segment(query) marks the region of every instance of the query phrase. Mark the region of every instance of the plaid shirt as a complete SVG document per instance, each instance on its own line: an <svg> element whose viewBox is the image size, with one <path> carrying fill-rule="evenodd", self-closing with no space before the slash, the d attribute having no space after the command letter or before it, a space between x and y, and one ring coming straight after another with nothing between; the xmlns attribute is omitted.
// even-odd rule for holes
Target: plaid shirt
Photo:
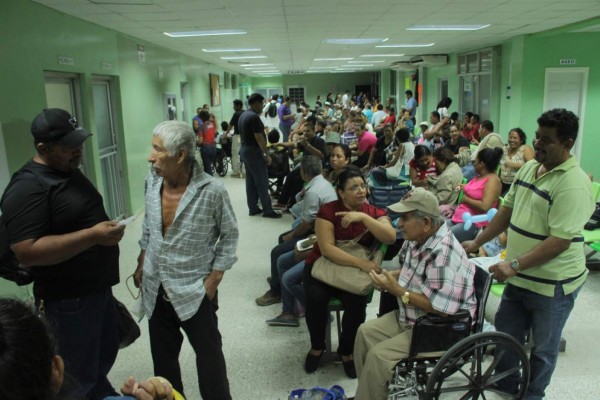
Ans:
<svg viewBox="0 0 600 400"><path fill-rule="evenodd" d="M421 247L414 241L405 241L399 255L400 260L403 260L398 283L410 292L423 294L430 299L433 309L446 314L454 314L461 310L469 309L471 316L475 318L476 304L474 286L474 280L475 266L469 261L465 252L460 244L444 223ZM419 317L426 315L425 311L410 305L405 305L399 300L399 322L414 324Z"/></svg>
<svg viewBox="0 0 600 400"><path fill-rule="evenodd" d="M191 180L179 204L172 224L163 238L162 231L161 189L163 184L163 179L151 172L146 180L145 213L142 236L139 242L141 249L146 250L143 271L143 299L145 315L150 318L154 309L159 288L161 284L166 292L180 320L184 321L192 317L197 311L205 295L204 278L210 274L212 270L225 271L231 268L237 260L236 251L239 232L236 219L226 190L221 182L203 172L196 162Z"/></svg>

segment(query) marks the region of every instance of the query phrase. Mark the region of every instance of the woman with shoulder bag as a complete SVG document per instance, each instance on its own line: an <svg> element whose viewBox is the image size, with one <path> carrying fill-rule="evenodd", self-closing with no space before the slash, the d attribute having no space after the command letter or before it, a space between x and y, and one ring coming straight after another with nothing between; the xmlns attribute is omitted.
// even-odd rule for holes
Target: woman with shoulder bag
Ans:
<svg viewBox="0 0 600 400"><path fill-rule="evenodd" d="M315 227L317 242L305 261L304 276L303 280L306 294L306 320L311 340L311 349L306 356L305 365L306 372L311 373L317 369L325 348L326 327L329 322L328 304L331 297L339 298L345 309L342 321L342 331L338 351L343 363L345 373L352 378L357 378L352 355L357 328L365 321L367 296L352 293L335 287L314 278L312 274L313 266L322 257L331 263L337 264L338 269L349 269L356 268L367 273L372 270L380 271L380 266L368 259L358 257L349 253L339 246L340 241L355 241L368 249L377 241L387 244L393 244L396 240L396 233L390 222L385 210L369 205L367 201L367 186L360 170L354 166L347 166L339 173L336 186L338 200L323 205L317 215Z"/></svg>

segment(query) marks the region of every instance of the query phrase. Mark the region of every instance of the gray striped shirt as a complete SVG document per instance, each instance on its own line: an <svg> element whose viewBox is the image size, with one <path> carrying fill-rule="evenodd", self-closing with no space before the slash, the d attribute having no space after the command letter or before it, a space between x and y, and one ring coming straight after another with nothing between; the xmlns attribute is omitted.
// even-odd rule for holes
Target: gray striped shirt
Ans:
<svg viewBox="0 0 600 400"><path fill-rule="evenodd" d="M145 315L150 318L154 309L159 288L161 284L166 292L180 320L184 321L192 317L197 311L205 295L204 280L213 270L224 271L230 269L237 260L236 251L239 233L236 218L227 191L221 182L202 171L195 161L192 178L179 204L172 224L163 238L162 229L161 189L164 179L151 172L146 179L145 212L142 236L139 242L141 249L146 250L143 271L143 299Z"/></svg>

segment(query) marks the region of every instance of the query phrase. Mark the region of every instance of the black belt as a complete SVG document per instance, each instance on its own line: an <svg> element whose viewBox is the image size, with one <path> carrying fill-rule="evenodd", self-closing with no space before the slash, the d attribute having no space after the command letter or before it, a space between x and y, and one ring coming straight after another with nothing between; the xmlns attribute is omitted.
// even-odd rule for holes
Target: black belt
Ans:
<svg viewBox="0 0 600 400"><path fill-rule="evenodd" d="M524 279L529 280L540 283L542 283L550 285L555 285L560 284L562 285L567 284L576 280L583 276L586 272L585 269L582 273L575 277L569 278L562 280L557 281L557 280L546 279L542 278L525 275L526 274L517 273L516 277L517 276Z"/></svg>

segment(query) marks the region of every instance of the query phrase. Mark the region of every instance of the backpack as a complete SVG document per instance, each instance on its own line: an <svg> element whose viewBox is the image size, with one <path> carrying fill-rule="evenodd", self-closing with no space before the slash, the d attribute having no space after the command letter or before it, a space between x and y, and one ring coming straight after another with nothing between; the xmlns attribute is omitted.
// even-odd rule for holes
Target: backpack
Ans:
<svg viewBox="0 0 600 400"><path fill-rule="evenodd" d="M270 103L269 107L267 111L267 115L272 118L276 117L278 113L277 112L277 107L276 103Z"/></svg>
<svg viewBox="0 0 600 400"><path fill-rule="evenodd" d="M0 217L0 277L16 283L17 285L22 286L27 285L33 282L33 277L29 269L20 266L20 264L15 254L10 247L5 214L1 214ZM14 174L10 182L5 191L9 188L19 174L26 172L32 173L42 185L47 188L50 187L39 176L32 171L26 168L24 168Z"/></svg>

